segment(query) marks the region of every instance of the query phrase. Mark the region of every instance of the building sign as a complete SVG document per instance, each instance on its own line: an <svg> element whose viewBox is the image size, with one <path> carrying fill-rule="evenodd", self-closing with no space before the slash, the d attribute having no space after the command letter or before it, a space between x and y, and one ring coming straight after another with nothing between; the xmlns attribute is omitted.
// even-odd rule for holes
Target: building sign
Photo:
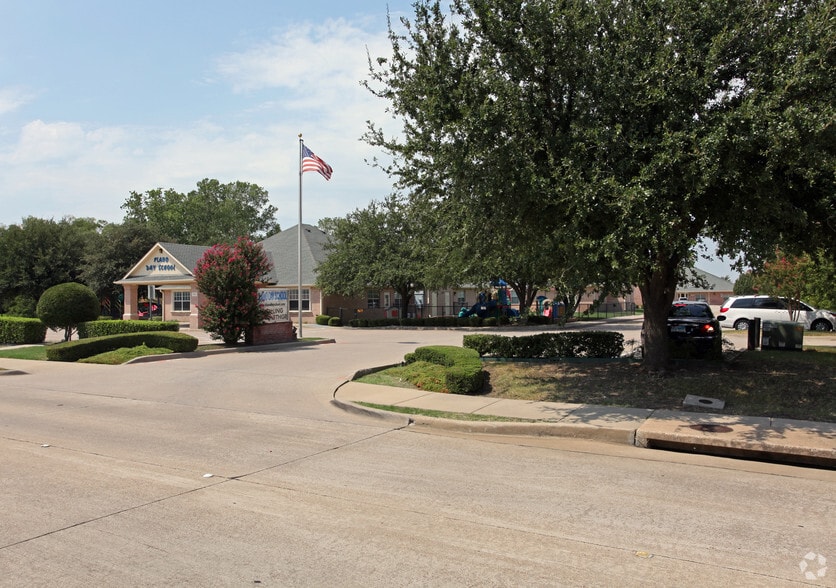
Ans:
<svg viewBox="0 0 836 588"><path fill-rule="evenodd" d="M270 288L258 289L258 298L260 303L265 307L271 311L271 316L267 319L267 323L287 322L290 320L289 313L288 294L287 290Z"/></svg>
<svg viewBox="0 0 836 588"><path fill-rule="evenodd" d="M155 256L147 261L144 265L145 272L150 274L167 273L179 273L175 264L174 261L167 256L162 255L160 256Z"/></svg>

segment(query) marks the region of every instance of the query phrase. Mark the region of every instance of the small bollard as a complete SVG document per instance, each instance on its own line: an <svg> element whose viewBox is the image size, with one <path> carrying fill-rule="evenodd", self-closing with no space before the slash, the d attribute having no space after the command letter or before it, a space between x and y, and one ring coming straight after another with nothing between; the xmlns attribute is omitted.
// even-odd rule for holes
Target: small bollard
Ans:
<svg viewBox="0 0 836 588"><path fill-rule="evenodd" d="M761 326L761 318L755 318L749 321L747 350L750 351L758 349L760 344Z"/></svg>

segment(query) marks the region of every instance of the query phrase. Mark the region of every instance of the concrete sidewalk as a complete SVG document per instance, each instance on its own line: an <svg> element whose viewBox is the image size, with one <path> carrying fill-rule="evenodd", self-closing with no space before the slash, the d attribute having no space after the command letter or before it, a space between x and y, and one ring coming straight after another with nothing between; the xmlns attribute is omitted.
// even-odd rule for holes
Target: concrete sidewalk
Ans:
<svg viewBox="0 0 836 588"><path fill-rule="evenodd" d="M414 425L473 433L572 437L631 444L643 447L665 449L836 468L836 423L823 423L765 417L752 417L678 411L608 407L592 405L539 402L446 394L352 382L341 385L334 393L334 404L345 409L367 411L378 416L401 419ZM497 417L497 420L472 421L388 412L367 407L359 403L413 408L425 410Z"/></svg>

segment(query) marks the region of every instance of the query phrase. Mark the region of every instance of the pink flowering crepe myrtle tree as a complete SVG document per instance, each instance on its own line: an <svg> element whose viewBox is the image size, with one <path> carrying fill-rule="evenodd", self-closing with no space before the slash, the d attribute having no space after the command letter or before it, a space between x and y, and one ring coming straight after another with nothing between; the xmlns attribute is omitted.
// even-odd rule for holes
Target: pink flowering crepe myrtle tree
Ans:
<svg viewBox="0 0 836 588"><path fill-rule="evenodd" d="M205 330L228 345L236 344L244 334L246 341L250 341L253 328L265 322L271 313L258 300L258 284L264 282L272 267L260 245L245 237L240 237L234 245L219 244L206 251L195 268L195 276L198 290L206 296L207 302L199 307Z"/></svg>
<svg viewBox="0 0 836 588"><path fill-rule="evenodd" d="M776 248L775 260L765 263L762 271L757 279L758 289L763 293L786 298L788 302L789 319L797 322L800 311L800 301L807 285L812 279L813 265L809 254L803 254L799 256L789 255Z"/></svg>

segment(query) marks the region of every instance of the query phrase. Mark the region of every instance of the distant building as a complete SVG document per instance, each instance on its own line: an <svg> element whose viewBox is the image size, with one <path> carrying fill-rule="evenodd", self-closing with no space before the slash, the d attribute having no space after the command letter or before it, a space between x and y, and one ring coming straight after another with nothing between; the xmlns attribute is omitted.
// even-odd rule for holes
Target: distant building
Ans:
<svg viewBox="0 0 836 588"><path fill-rule="evenodd" d="M175 320L192 328L202 328L199 307L206 301L195 283L194 270L198 262L210 247L161 242L154 245L124 277L116 282L124 289L123 319L138 319L154 315L166 320ZM326 306L352 308L360 304L359 300L338 296L325 296L315 286L315 269L327 256L324 246L328 236L317 227L302 224L302 285L301 300L303 321L321 313ZM287 289L292 319L297 317L300 302L298 272L298 226L294 226L260 242L273 267L264 285Z"/></svg>
<svg viewBox="0 0 836 588"><path fill-rule="evenodd" d="M689 277L684 284L679 285L676 290L675 299L686 299L694 301L702 301L706 302L710 305L719 305L723 303L725 299L733 295L734 284L725 278L719 277L694 267ZM699 282L699 286L694 284Z"/></svg>

